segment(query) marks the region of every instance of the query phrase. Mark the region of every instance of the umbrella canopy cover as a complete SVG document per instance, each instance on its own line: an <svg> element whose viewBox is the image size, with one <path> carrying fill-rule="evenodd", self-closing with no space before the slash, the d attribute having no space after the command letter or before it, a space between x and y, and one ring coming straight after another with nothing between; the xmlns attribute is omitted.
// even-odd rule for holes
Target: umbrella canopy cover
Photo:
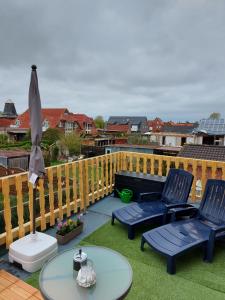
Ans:
<svg viewBox="0 0 225 300"><path fill-rule="evenodd" d="M32 68L30 85L29 90L29 109L30 121L31 131L32 149L30 157L29 170L29 177L31 182L35 183L35 181L38 177L42 177L45 173L45 169L43 156L41 151L40 144L42 136L42 123L41 106L41 102L38 85L38 81L36 69L37 67L33 65Z"/></svg>

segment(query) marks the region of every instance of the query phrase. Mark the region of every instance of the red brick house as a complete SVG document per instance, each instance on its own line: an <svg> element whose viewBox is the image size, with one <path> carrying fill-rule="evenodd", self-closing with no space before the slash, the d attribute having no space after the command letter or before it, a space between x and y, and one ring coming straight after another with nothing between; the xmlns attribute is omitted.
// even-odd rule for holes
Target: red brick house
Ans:
<svg viewBox="0 0 225 300"><path fill-rule="evenodd" d="M160 132L162 127L164 124L164 122L159 118L157 117L153 120L149 120L148 123L149 131L152 132Z"/></svg>
<svg viewBox="0 0 225 300"><path fill-rule="evenodd" d="M80 134L84 133L89 134L94 134L96 131L95 125L93 119L89 117L84 114L75 114L70 112L65 108L43 108L42 111L43 126L42 128L44 132L49 128L58 128L64 132L65 134L71 132L76 132ZM28 130L30 127L29 115L29 111L27 109L23 114L19 115L14 124L14 128L18 130L24 130L24 129Z"/></svg>

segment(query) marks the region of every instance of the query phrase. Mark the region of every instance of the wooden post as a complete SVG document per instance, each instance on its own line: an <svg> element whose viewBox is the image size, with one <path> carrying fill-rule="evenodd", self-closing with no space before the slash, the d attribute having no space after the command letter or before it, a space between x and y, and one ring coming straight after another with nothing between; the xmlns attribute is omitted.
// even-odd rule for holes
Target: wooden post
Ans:
<svg viewBox="0 0 225 300"><path fill-rule="evenodd" d="M70 177L69 174L70 176L70 170L69 168L70 164L65 164L65 174L66 190L66 199L67 213L67 217L70 217L71 216L70 201L70 185L69 181Z"/></svg>
<svg viewBox="0 0 225 300"><path fill-rule="evenodd" d="M18 174L15 178L16 187L17 197L17 213L18 217L19 233L19 238L23 237L25 233L24 230L24 220L23 216L24 212L23 201L22 189L22 185L21 176L19 175Z"/></svg>
<svg viewBox="0 0 225 300"><path fill-rule="evenodd" d="M62 169L61 171L61 166L59 166L61 165L57 166L57 171L58 187L58 198L59 214L59 219L62 220L63 220L63 216L62 203L62 184L61 175Z"/></svg>
<svg viewBox="0 0 225 300"><path fill-rule="evenodd" d="M77 164L78 163L74 162L72 164L72 170L73 186L73 195L74 209L74 213L78 212L77 211Z"/></svg>
<svg viewBox="0 0 225 300"><path fill-rule="evenodd" d="M50 217L50 226L53 226L55 224L54 207L54 197L53 180L53 173L52 168L48 168L48 180L49 196L49 201Z"/></svg>
<svg viewBox="0 0 225 300"><path fill-rule="evenodd" d="M13 240L12 230L11 217L11 209L9 191L9 179L7 178L3 178L2 181L2 188L4 209L5 230L6 232L6 247L8 248L11 243Z"/></svg>
<svg viewBox="0 0 225 300"><path fill-rule="evenodd" d="M40 208L41 224L41 229L43 232L46 228L46 224L45 207L45 203L44 186L44 179L42 178L40 178L38 182L39 186L39 196Z"/></svg>

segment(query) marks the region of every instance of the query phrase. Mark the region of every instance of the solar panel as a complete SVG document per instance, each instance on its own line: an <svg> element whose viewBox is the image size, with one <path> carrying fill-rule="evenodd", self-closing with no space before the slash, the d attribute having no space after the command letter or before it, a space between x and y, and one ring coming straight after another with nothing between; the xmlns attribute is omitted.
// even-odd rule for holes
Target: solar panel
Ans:
<svg viewBox="0 0 225 300"><path fill-rule="evenodd" d="M225 123L224 119L218 119L220 120L212 119L204 119L200 120L200 123L196 131L205 131L209 134L225 134Z"/></svg>

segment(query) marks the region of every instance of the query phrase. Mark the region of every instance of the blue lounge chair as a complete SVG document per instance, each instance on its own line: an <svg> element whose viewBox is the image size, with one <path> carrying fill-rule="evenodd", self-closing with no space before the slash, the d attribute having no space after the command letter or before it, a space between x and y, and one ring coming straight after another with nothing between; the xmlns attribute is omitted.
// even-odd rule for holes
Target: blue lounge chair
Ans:
<svg viewBox="0 0 225 300"><path fill-rule="evenodd" d="M112 225L114 225L114 220L116 219L122 223L128 226L128 239L134 239L135 235L135 227L136 227L143 223L150 222L154 222L158 220L164 224L166 220L169 209L176 207L190 207L187 203L188 198L193 180L193 175L186 171L179 169L170 169L168 176L163 189L162 193L157 193L153 192L140 194L140 198L138 203L134 203L127 206L123 208L113 211L112 216Z"/></svg>
<svg viewBox="0 0 225 300"><path fill-rule="evenodd" d="M144 233L142 236L141 246L141 250L144 250L144 244L147 243L154 249L167 257L167 272L173 275L176 271L175 258L187 251L196 247L203 246L204 252L204 260L211 262L213 258L214 245L216 239L223 238L225 237L225 181L210 179L207 182L204 194L199 209L195 208L179 208L171 209L172 213L171 217L174 221L180 214L192 216L192 218L171 223L154 229Z"/></svg>

